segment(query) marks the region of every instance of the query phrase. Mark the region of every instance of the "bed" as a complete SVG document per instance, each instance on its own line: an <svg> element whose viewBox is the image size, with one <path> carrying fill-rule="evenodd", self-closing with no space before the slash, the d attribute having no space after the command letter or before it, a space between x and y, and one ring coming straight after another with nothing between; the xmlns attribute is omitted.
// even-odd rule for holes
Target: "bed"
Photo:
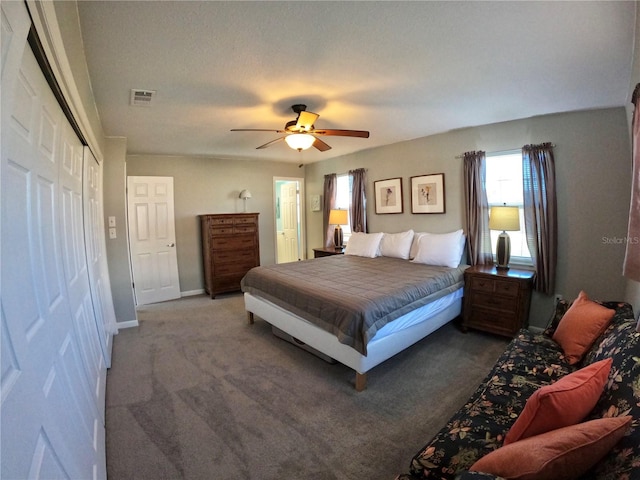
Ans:
<svg viewBox="0 0 640 480"><path fill-rule="evenodd" d="M368 255L350 254L331 256L291 263L256 267L249 271L241 282L249 323L253 323L256 315L302 344L355 370L355 389L361 392L366 386L366 372L420 340L461 314L463 290L463 273L467 265L459 262L462 248L452 249L458 260L447 265L435 265L410 261L408 251L400 257L380 255L380 247L370 251Z"/></svg>

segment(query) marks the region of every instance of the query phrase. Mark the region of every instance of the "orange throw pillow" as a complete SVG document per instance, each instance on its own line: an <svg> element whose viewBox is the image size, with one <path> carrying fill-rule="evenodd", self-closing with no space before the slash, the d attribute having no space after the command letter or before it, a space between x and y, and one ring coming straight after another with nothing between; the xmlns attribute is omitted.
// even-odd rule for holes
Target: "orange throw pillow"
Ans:
<svg viewBox="0 0 640 480"><path fill-rule="evenodd" d="M604 457L625 434L631 421L631 416L598 419L562 428L531 437L499 448L481 458L471 466L470 470L487 473L514 480L570 480L579 478Z"/></svg>
<svg viewBox="0 0 640 480"><path fill-rule="evenodd" d="M581 291L578 297L573 303L562 318L552 338L562 349L569 364L574 364L578 363L597 338L602 334L609 324L616 310L609 309L589 299L585 292Z"/></svg>
<svg viewBox="0 0 640 480"><path fill-rule="evenodd" d="M522 439L563 427L575 424L583 420L595 406L607 381L613 360L609 358L587 366L535 391L527 401L523 410L506 435L504 446Z"/></svg>

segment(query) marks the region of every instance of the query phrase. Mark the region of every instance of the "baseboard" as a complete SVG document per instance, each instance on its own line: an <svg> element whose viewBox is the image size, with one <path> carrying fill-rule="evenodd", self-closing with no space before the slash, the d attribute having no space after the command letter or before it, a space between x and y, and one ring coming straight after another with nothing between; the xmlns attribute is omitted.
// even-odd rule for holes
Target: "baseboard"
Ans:
<svg viewBox="0 0 640 480"><path fill-rule="evenodd" d="M137 327L140 325L139 324L138 320L130 320L132 321L120 322L116 322L116 327L117 327L119 331L120 329Z"/></svg>
<svg viewBox="0 0 640 480"><path fill-rule="evenodd" d="M200 295L205 293L204 289L200 289L198 290L194 290L190 291L180 292L181 297L185 297L192 296Z"/></svg>

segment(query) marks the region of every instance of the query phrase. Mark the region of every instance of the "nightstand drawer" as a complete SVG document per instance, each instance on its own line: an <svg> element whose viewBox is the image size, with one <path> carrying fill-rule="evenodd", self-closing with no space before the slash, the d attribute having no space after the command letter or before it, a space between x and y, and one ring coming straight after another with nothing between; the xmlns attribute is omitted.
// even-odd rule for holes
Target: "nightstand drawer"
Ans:
<svg viewBox="0 0 640 480"><path fill-rule="evenodd" d="M507 281L484 277L471 277L471 290L482 291L490 293L495 293L517 297L519 292L519 285L514 282Z"/></svg>
<svg viewBox="0 0 640 480"><path fill-rule="evenodd" d="M495 286L495 280L491 278L481 277L474 277L476 276L470 278L470 287L472 290L483 291L493 293Z"/></svg>
<svg viewBox="0 0 640 480"><path fill-rule="evenodd" d="M509 297L481 292L473 291L471 293L473 305L515 313L518 308L518 301L517 297Z"/></svg>
<svg viewBox="0 0 640 480"><path fill-rule="evenodd" d="M519 293L520 288L518 283L511 282L499 280L495 280L495 293L503 295L508 295L513 297L517 297Z"/></svg>
<svg viewBox="0 0 640 480"><path fill-rule="evenodd" d="M481 308L475 308L473 316L473 327L482 330L505 335L513 335L520 329L514 324L512 315L505 315Z"/></svg>

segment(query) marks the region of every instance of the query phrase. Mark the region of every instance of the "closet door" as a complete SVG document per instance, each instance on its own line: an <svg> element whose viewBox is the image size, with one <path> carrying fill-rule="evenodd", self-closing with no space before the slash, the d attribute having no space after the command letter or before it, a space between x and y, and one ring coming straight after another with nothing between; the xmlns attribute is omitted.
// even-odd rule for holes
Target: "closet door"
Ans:
<svg viewBox="0 0 640 480"><path fill-rule="evenodd" d="M103 169L89 148L84 146L84 206L86 251L89 267L89 278L99 339L106 366L110 368L113 335L117 332L116 320L111 293L106 254L105 231L102 193L103 177Z"/></svg>
<svg viewBox="0 0 640 480"><path fill-rule="evenodd" d="M1 234L2 275L1 306L2 375L1 380L1 478L106 478L104 408L99 377L104 378L105 365L97 331L90 290L83 229L82 170L83 148L50 90L31 50L26 46L18 72L12 71L3 65L2 80L3 90L10 84L12 89L2 95ZM5 98L11 98L10 108L6 109Z"/></svg>

